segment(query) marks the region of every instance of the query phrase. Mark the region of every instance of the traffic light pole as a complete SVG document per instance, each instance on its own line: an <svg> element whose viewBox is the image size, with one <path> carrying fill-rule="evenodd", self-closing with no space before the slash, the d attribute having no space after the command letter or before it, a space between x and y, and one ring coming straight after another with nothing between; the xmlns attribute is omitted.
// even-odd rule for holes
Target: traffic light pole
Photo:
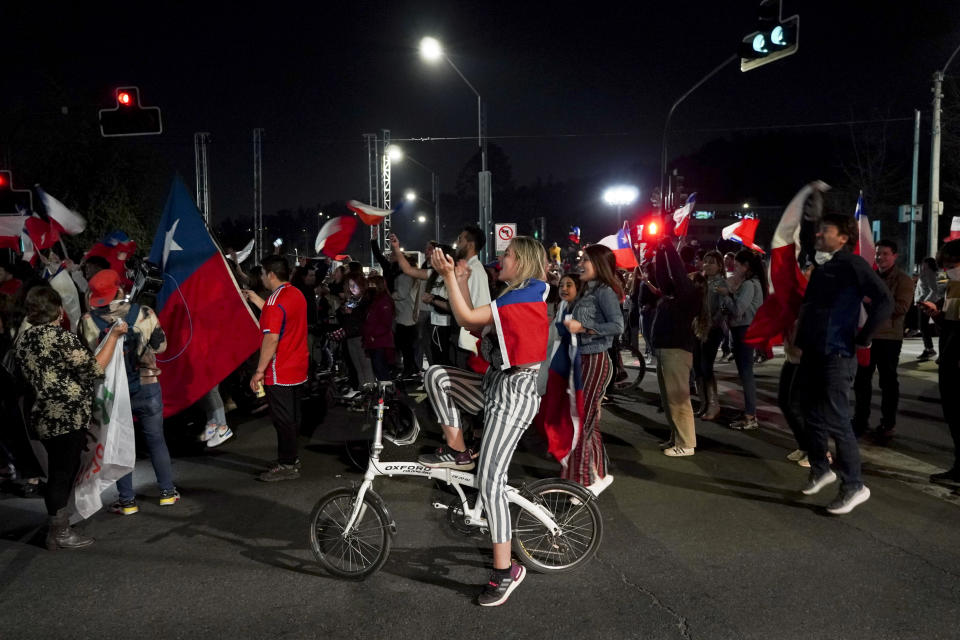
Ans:
<svg viewBox="0 0 960 640"><path fill-rule="evenodd" d="M663 134L662 145L660 175L660 196L659 211L664 212L664 204L665 200L664 187L664 180L667 169L667 145L669 129L672 116L677 107L689 96L704 83L711 78L726 66L739 59L739 54L734 54L728 58L702 78L677 100L672 105L667 115Z"/></svg>
<svg viewBox="0 0 960 640"><path fill-rule="evenodd" d="M950 64L960 51L960 46L953 52L942 69L934 73L932 121L931 130L931 164L930 169L928 241L929 256L936 256L938 243L940 207L939 195L940 179L940 152L942 84L944 76Z"/></svg>

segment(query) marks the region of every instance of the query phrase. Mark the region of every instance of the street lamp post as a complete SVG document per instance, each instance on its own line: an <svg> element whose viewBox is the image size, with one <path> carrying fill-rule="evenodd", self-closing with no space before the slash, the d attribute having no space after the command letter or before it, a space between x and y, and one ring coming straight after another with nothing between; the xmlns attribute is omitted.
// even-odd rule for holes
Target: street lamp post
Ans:
<svg viewBox="0 0 960 640"><path fill-rule="evenodd" d="M616 207L618 219L618 232L622 225L621 211L623 206L628 206L634 203L639 196L639 191L637 187L630 185L618 185L607 188L603 194L603 198L606 204Z"/></svg>
<svg viewBox="0 0 960 640"><path fill-rule="evenodd" d="M440 242L440 216L439 193L439 173L411 156L403 152L401 148L396 145L391 145L388 152L391 154L391 159L394 161L405 159L409 160L418 166L431 174L431 187L432 203L434 207L435 231L435 241Z"/></svg>
<svg viewBox="0 0 960 640"><path fill-rule="evenodd" d="M481 95L453 62L445 53L441 44L436 38L426 37L420 41L420 54L427 62L436 62L442 59L448 63L476 96L477 100L478 132L478 145L481 156L481 170L478 176L478 186L480 217L480 225L487 237L486 245L481 254L481 260L486 261L487 248L490 244L490 239L492 223L492 178L488 170L483 118L483 104Z"/></svg>
<svg viewBox="0 0 960 640"><path fill-rule="evenodd" d="M941 106L942 92L942 83L947 69L960 50L959 46L951 55L942 69L934 73L932 120L931 135L931 152L929 198L929 220L928 224L929 234L928 243L930 256L935 256L937 252L939 229L938 231L939 217L941 213L939 198L940 177L939 173L940 167Z"/></svg>

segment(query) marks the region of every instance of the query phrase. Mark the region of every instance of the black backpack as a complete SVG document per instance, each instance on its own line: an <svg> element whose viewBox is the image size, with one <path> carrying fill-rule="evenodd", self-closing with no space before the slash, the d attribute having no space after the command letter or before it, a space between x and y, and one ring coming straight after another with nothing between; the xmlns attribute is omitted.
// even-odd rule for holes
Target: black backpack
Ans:
<svg viewBox="0 0 960 640"><path fill-rule="evenodd" d="M124 341L123 354L129 389L131 396L140 390L141 386L139 368L140 334L134 330L140 311L140 304L131 304L125 320L129 328ZM101 316L99 311L95 309L89 314L100 331L99 338L101 342L110 331L111 324Z"/></svg>

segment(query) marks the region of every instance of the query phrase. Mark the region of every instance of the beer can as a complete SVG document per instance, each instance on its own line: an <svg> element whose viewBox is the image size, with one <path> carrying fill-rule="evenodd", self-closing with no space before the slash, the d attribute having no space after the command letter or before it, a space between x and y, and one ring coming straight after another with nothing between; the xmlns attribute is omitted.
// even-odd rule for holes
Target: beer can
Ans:
<svg viewBox="0 0 960 640"><path fill-rule="evenodd" d="M261 398L265 397L265 391L264 386L262 381L258 383L256 394L255 394L257 398Z"/></svg>

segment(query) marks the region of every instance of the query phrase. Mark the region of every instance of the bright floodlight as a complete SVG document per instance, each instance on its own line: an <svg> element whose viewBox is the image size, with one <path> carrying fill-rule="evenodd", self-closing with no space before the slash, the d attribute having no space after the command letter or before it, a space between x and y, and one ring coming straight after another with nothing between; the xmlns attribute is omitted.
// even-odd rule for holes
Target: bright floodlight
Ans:
<svg viewBox="0 0 960 640"><path fill-rule="evenodd" d="M617 206L626 206L635 202L639 196L639 191L636 187L628 185L621 185L607 188L603 195L603 199L608 205Z"/></svg>
<svg viewBox="0 0 960 640"><path fill-rule="evenodd" d="M405 199L410 202L414 201L416 198L416 192L412 190L407 190L405 193Z"/></svg>
<svg viewBox="0 0 960 640"><path fill-rule="evenodd" d="M402 160L403 156L403 152L401 148L396 145L389 145L386 150L387 155L391 162L396 161Z"/></svg>
<svg viewBox="0 0 960 640"><path fill-rule="evenodd" d="M743 209L748 209L750 208L750 204L745 202L742 206Z"/></svg>
<svg viewBox="0 0 960 640"><path fill-rule="evenodd" d="M421 223L425 223L427 219L425 215L419 215L417 219L418 222Z"/></svg>
<svg viewBox="0 0 960 640"><path fill-rule="evenodd" d="M435 62L439 60L443 57L443 50L439 41L432 37L424 37L420 42L419 50L422 57L429 62Z"/></svg>

